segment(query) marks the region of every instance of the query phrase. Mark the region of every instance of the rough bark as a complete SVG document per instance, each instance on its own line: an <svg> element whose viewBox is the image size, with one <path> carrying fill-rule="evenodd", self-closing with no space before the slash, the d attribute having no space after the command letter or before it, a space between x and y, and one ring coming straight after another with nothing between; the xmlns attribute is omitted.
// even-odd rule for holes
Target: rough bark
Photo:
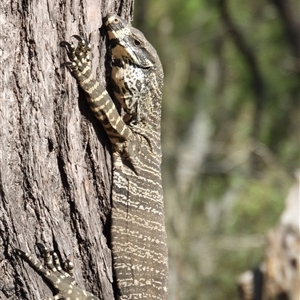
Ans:
<svg viewBox="0 0 300 300"><path fill-rule="evenodd" d="M108 12L115 11L127 19L132 19L133 0L87 0L83 1L75 0L58 1L44 0L37 1L5 0L0 2L0 56L1 70L0 123L0 299L42 299L52 296L52 292L39 275L14 255L13 249L18 248L40 256L35 243L40 242L56 250L62 259L69 258L75 263L74 271L78 284L105 300L113 299L111 254L109 247L109 224L111 168L110 146L104 131L91 112L75 81L61 65L66 59L64 51L59 45L61 40L69 40L72 34L90 35L93 45L93 66L100 81L105 85L105 34L98 30L102 24L102 18Z"/></svg>

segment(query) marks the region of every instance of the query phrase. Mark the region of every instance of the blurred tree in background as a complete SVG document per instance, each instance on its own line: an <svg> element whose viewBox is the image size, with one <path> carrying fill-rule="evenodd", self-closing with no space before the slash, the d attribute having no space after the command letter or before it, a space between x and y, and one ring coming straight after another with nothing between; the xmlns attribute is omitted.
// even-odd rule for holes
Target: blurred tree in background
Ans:
<svg viewBox="0 0 300 300"><path fill-rule="evenodd" d="M257 266L263 258L264 233L275 224L283 207L283 201L292 182L294 172L299 166L299 140L300 110L299 106L300 84L300 29L299 2L295 0L244 1L234 0L170 0L166 1L152 0L137 0L135 6L135 26L142 30L155 47L160 55L165 71L165 86L163 104L163 130L162 134L163 152L163 178L166 208L170 264L170 300L205 300L238 299L235 280L238 274L249 268Z"/></svg>

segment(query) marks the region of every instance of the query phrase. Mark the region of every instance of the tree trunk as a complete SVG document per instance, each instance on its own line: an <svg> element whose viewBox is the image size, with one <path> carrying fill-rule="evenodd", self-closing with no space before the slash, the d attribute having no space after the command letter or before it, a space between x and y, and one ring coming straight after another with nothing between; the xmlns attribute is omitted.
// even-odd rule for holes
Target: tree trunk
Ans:
<svg viewBox="0 0 300 300"><path fill-rule="evenodd" d="M78 34L91 38L93 45L93 67L99 81L105 85L105 33L98 30L102 24L102 18L109 12L115 11L127 19L132 19L133 0L114 0L56 1L46 0L34 1L2 0L0 4L0 52L1 74L0 120L0 299L42 299L52 296L52 292L39 275L28 265L15 256L13 249L17 247L38 257L39 252L36 246L37 241L56 250L62 260L68 258L74 263L75 277L79 285L102 299L109 300L113 298L111 253L109 247L109 228L111 172L110 144L104 130L91 112L75 81L61 64L67 59L64 50L59 46L61 40L70 40L71 35Z"/></svg>

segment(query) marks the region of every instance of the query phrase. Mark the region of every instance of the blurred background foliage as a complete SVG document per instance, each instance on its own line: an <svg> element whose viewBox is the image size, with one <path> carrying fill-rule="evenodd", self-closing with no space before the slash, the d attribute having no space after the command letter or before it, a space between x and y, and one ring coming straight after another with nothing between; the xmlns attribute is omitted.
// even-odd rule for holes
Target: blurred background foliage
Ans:
<svg viewBox="0 0 300 300"><path fill-rule="evenodd" d="M264 237L269 228L275 225L282 210L287 192L293 181L293 174L299 166L300 84L300 21L298 0L253 0L249 1L229 0L136 0L134 25L141 29L158 51L165 70L165 83L163 103L162 135L163 155L163 179L166 208L170 266L170 300L206 300L237 299L236 277L242 272L258 265L264 258Z"/></svg>

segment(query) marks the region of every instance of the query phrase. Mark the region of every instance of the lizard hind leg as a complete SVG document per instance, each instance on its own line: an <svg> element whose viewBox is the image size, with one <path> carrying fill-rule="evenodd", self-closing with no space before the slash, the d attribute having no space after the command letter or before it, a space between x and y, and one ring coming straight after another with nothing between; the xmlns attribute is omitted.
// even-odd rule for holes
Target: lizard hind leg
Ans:
<svg viewBox="0 0 300 300"><path fill-rule="evenodd" d="M31 257L33 256L29 253L28 253L16 248L17 249L14 249L15 252L29 264L32 268L46 277L49 275L49 272L42 264L37 258Z"/></svg>
<svg viewBox="0 0 300 300"><path fill-rule="evenodd" d="M50 269L51 273L60 273L61 278L69 277L68 281L70 286L71 287L75 285L76 285L75 276L74 278L73 270L74 266L72 262L71 261L67 259L64 263L63 269L62 267L59 258L56 252L54 251L49 251L49 249L43 245L42 244L38 244L38 246L42 253L44 259L44 263L46 267ZM52 298L55 299L60 299L58 298Z"/></svg>
<svg viewBox="0 0 300 300"><path fill-rule="evenodd" d="M73 278L74 278L73 271L74 266L72 262L68 259L64 262L63 267L63 269L59 259L59 258L56 252L54 251L49 251L48 248L47 248L42 245L40 245L43 254L45 266L46 266L53 272L57 271L61 273L65 273L66 272Z"/></svg>

